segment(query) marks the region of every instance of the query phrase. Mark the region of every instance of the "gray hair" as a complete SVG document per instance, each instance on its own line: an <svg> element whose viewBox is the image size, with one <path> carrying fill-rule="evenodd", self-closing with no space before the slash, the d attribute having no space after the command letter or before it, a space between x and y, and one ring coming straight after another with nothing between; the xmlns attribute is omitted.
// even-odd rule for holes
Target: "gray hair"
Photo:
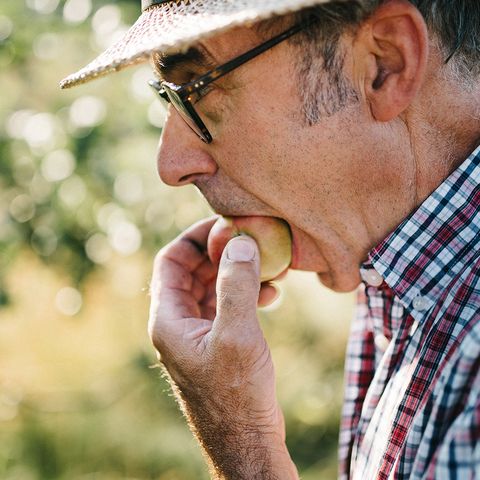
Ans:
<svg viewBox="0 0 480 480"><path fill-rule="evenodd" d="M313 18L317 21L290 41L302 48L303 54L299 67L301 95L303 96L306 121L310 124L316 123L322 116L329 116L358 99L353 88L343 74L344 53L339 50L339 37L348 30L353 30L382 4L385 0L348 0L332 2L307 9L297 13L297 21L304 21ZM432 37L444 55L445 63L449 65L457 80L466 86L473 84L480 75L480 0L409 0L422 14ZM318 75L318 71L323 71L325 75Z"/></svg>

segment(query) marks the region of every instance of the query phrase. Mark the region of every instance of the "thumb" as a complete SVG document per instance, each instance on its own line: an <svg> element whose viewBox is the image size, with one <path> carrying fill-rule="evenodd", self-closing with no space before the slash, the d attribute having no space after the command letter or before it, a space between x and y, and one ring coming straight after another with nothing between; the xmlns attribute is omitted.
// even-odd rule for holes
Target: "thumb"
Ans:
<svg viewBox="0 0 480 480"><path fill-rule="evenodd" d="M217 297L217 314L214 324L214 330L220 330L227 327L230 331L239 325L244 327L246 322L256 322L256 315L257 304L260 288L260 256L257 244L250 236L241 235L230 240L222 254L218 272L216 289Z"/></svg>

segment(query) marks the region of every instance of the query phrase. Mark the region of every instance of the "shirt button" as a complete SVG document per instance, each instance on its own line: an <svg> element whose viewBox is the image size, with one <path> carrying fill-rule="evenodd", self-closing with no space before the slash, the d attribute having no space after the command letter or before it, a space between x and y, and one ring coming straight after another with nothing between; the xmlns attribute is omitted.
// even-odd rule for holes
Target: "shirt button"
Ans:
<svg viewBox="0 0 480 480"><path fill-rule="evenodd" d="M426 298L419 295L413 299L412 305L415 310L419 311L423 311L427 309L428 307L428 302Z"/></svg>
<svg viewBox="0 0 480 480"><path fill-rule="evenodd" d="M383 283L383 278L376 270L372 269L367 269L369 270L365 270L361 271L361 275L364 281L370 285L371 286L376 287L380 287Z"/></svg>

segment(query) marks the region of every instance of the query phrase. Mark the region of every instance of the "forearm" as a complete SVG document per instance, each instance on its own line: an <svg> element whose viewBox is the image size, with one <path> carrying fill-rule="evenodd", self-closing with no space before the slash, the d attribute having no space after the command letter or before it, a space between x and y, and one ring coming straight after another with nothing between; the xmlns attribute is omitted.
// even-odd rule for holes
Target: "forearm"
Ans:
<svg viewBox="0 0 480 480"><path fill-rule="evenodd" d="M285 443L285 435L283 417L280 410L264 416L255 415L255 419L239 420L237 409L226 409L218 399L192 398L192 392L189 392L189 401L186 403L184 394L174 384L174 393L191 429L201 446L213 479L218 480L298 480L298 474L295 466L291 459Z"/></svg>
<svg viewBox="0 0 480 480"><path fill-rule="evenodd" d="M290 457L284 441L275 434L266 432L262 426L257 426L233 424L227 419L217 424L205 424L209 421L205 418L200 421L190 417L189 422L191 428L202 447L213 478L217 480L298 480L297 470Z"/></svg>

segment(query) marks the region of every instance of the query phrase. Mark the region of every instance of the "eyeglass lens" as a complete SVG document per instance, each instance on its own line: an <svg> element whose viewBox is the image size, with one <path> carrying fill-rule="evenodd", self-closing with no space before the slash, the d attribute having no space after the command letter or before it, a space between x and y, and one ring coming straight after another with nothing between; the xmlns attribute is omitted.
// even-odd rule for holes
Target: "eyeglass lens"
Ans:
<svg viewBox="0 0 480 480"><path fill-rule="evenodd" d="M191 129L204 141L208 143L211 141L211 137L208 137L203 130L198 124L195 118L195 112L190 112L181 97L173 90L166 85L163 85L156 80L150 80L148 83L151 88L157 94L167 109L169 104L172 104L176 110ZM191 107L193 111L193 107Z"/></svg>

